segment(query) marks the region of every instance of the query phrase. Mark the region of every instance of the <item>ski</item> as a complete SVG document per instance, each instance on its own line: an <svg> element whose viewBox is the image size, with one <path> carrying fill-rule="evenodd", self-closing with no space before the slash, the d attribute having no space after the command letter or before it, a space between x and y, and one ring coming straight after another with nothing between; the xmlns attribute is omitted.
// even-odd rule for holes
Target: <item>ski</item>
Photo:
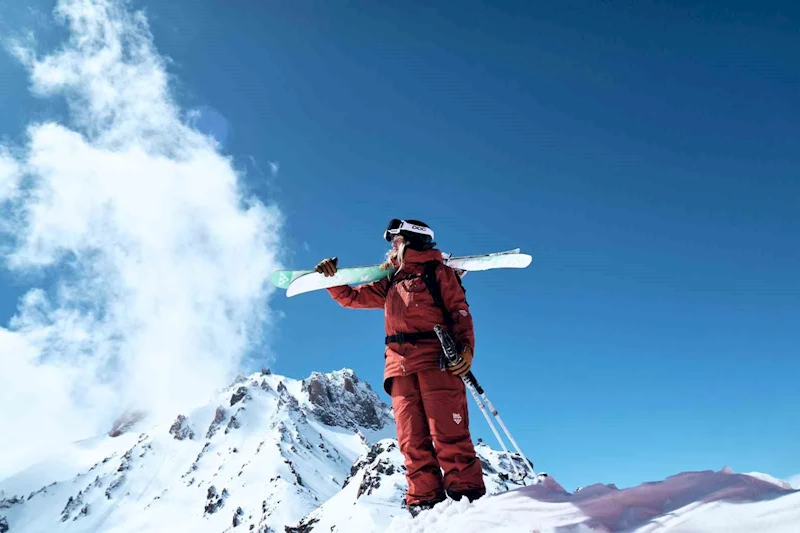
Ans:
<svg viewBox="0 0 800 533"><path fill-rule="evenodd" d="M514 262L525 263L528 254L520 254L520 248L511 250L487 254L483 254L453 257L449 254L443 254L443 258L446 264L452 267L467 270L481 270L481 266L491 262L491 258L499 256L519 255L520 257L515 260L510 260L509 263ZM295 280L307 274L315 273L315 270L277 270L272 273L271 278L271 283L276 287L282 289L288 289L289 285ZM357 271L369 272L380 265L365 265L367 266L348 267L339 269L339 271ZM517 268L524 268L528 264L525 264ZM527 259L529 265L531 259ZM382 271L388 274L389 271Z"/></svg>
<svg viewBox="0 0 800 533"><path fill-rule="evenodd" d="M287 270L280 270L273 273L270 279L275 287L287 289L287 298L295 295L340 285L356 285L376 281L392 274L394 269L381 270L380 265L340 268L334 276L326 277L312 270L291 271ZM467 272L488 270L498 268L525 268L531 263L532 259L530 255L521 253L519 248L509 251L487 254L453 257L449 254L443 255L444 263L455 269Z"/></svg>

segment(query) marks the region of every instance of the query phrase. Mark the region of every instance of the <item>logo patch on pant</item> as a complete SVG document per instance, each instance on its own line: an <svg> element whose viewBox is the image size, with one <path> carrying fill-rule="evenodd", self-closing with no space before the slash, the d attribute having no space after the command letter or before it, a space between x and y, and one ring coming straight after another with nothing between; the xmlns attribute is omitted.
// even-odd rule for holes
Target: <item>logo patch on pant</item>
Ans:
<svg viewBox="0 0 800 533"><path fill-rule="evenodd" d="M462 416L461 415L457 413L453 413L452 415L453 419L456 424L460 424L462 420Z"/></svg>

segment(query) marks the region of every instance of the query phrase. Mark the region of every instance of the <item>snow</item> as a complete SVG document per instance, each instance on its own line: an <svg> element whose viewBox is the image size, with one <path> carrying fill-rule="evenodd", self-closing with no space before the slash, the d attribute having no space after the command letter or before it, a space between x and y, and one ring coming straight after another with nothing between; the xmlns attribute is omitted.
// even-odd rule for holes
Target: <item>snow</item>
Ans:
<svg viewBox="0 0 800 533"><path fill-rule="evenodd" d="M750 473L745 474L778 486L782 488L790 490L794 488L790 481L782 480L768 474L757 472L750 472Z"/></svg>
<svg viewBox="0 0 800 533"><path fill-rule="evenodd" d="M311 525L315 530L330 532L345 531L385 531L392 517L406 515L407 511L400 506L407 487L402 466L403 460L395 439L385 439L376 443L370 451L373 455L363 454L357 462L365 464L348 481L343 489L306 518L302 523Z"/></svg>
<svg viewBox="0 0 800 533"><path fill-rule="evenodd" d="M800 532L800 492L783 489L771 483L740 474L707 471L684 473L673 476L662 482L644 484L630 489L618 490L609 487L568 493L551 478L539 485L526 487L482 499L472 503L447 501L413 519L401 516L392 521L387 531L392 533L447 532L470 533L491 532L586 533L626 532L637 533L664 532L751 533L755 532L792 533Z"/></svg>
<svg viewBox="0 0 800 533"><path fill-rule="evenodd" d="M0 482L0 516L6 517L11 533L51 531L111 532L158 531L182 531L217 532L231 527L236 519L245 530L280 530L299 521L339 492L354 460L370 447L363 433L375 434L394 429L390 411L368 387L353 387L351 391L342 391L344 375L352 376L352 370L345 373L317 374L333 398L328 407L338 409L337 398L359 406L374 414L371 428L354 427L352 419L311 410L312 405L299 380L261 373L242 378L209 402L178 418L175 424L137 425L135 430L115 438L105 435L75 444L64 452ZM347 428L322 424L317 415L347 423Z"/></svg>
<svg viewBox="0 0 800 533"><path fill-rule="evenodd" d="M193 531L199 533L231 531L256 532L457 532L649 533L654 531L739 533L752 532L797 533L800 529L800 494L787 482L762 473L737 474L730 470L681 473L668 479L622 490L612 485L593 484L570 494L552 478L544 478L536 485L523 486L513 479L512 460L521 465L519 456L509 456L480 442L476 445L489 495L475 502L449 500L412 519L402 504L406 487L403 460L396 443L391 412L370 387L347 369L298 380L263 372L240 378L207 403L166 423L143 420L118 437L103 435L72 444L50 458L0 482L0 530L8 526L9 533L70 532L113 533Z"/></svg>

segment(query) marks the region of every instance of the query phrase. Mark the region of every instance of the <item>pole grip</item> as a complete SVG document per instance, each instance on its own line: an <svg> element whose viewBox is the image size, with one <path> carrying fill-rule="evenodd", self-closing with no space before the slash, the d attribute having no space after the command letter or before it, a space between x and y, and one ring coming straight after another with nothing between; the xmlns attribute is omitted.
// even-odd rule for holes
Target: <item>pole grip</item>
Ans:
<svg viewBox="0 0 800 533"><path fill-rule="evenodd" d="M455 361L460 359L457 352L455 343L450 335L438 324L434 326L434 330L441 343L444 355L449 363L454 363ZM483 394L484 392L471 370L462 378L468 383L474 387L479 394Z"/></svg>
<svg viewBox="0 0 800 533"><path fill-rule="evenodd" d="M476 390L480 394L484 394L484 391L474 375L470 369L465 378Z"/></svg>

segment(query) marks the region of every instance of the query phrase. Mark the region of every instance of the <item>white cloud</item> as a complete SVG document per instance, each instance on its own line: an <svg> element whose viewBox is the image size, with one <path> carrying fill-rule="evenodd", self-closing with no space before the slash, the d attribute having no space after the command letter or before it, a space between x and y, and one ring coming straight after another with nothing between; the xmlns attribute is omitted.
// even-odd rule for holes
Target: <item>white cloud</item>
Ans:
<svg viewBox="0 0 800 533"><path fill-rule="evenodd" d="M277 177L279 171L280 165L279 167L279 162L269 161L270 173L271 177Z"/></svg>
<svg viewBox="0 0 800 533"><path fill-rule="evenodd" d="M127 3L108 0L60 0L55 13L70 29L68 41L57 52L39 57L28 42L11 47L30 72L33 91L43 96L66 96L73 120L67 125L51 122L30 124L22 150L12 151L0 145L0 209L11 222L0 227L16 243L4 256L12 272L44 271L53 283L29 290L20 303L18 312L7 328L0 328L0 406L0 479L31 457L57 447L61 442L109 430L111 421L127 406L169 416L206 399L209 392L227 383L244 356L261 341L262 327L270 322L268 274L278 266L281 212L243 194L231 161L218 152L218 145L184 119L170 92L164 58L157 54L144 14L125 11Z"/></svg>
<svg viewBox="0 0 800 533"><path fill-rule="evenodd" d="M10 153L7 148L0 146L0 202L10 199L17 194L21 175L19 166L17 162Z"/></svg>

